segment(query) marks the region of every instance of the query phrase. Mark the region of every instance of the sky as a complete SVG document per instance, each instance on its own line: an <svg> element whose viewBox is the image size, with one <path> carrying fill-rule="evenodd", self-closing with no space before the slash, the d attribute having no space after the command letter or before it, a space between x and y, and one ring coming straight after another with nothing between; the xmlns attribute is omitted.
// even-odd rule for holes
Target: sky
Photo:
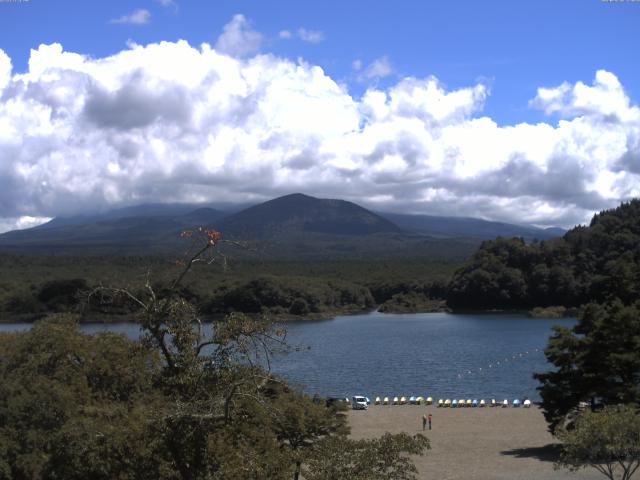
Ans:
<svg viewBox="0 0 640 480"><path fill-rule="evenodd" d="M99 211L114 207L157 202L222 203L256 203L296 191L324 198L342 198L379 211L479 217L492 220L566 227L588 222L593 213L640 195L640 63L636 55L640 37L640 1L567 0L559 1L331 1L249 0L202 2L179 0L150 0L91 2L43 0L0 0L0 231L33 226L54 217Z"/></svg>

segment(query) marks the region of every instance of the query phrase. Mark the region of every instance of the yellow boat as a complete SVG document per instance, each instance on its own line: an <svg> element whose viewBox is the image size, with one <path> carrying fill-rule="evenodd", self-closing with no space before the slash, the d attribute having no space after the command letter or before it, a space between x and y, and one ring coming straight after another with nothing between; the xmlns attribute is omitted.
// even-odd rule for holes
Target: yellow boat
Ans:
<svg viewBox="0 0 640 480"><path fill-rule="evenodd" d="M450 399L446 399L444 403L445 408L446 407L450 407L451 405L451 401Z"/></svg>
<svg viewBox="0 0 640 480"><path fill-rule="evenodd" d="M472 401L471 399L467 399L465 405L465 407L472 407Z"/></svg>
<svg viewBox="0 0 640 480"><path fill-rule="evenodd" d="M443 407L444 405L444 401L443 399L439 399L437 403L438 408L439 407Z"/></svg>
<svg viewBox="0 0 640 480"><path fill-rule="evenodd" d="M458 402L458 407L464 407L465 405L465 401L464 399L460 399Z"/></svg>
<svg viewBox="0 0 640 480"><path fill-rule="evenodd" d="M433 401L433 398L431 397L427 397L426 402L427 405L432 405Z"/></svg>

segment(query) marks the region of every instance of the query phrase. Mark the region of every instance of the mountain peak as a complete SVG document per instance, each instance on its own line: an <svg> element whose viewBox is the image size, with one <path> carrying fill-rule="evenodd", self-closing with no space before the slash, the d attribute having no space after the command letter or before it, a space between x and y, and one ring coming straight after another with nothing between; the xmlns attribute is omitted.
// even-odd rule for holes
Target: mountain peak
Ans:
<svg viewBox="0 0 640 480"><path fill-rule="evenodd" d="M309 232L331 234L364 235L374 233L399 233L400 229L390 221L353 203L344 200L320 199L300 193L294 193L277 198L244 210L223 220L220 226L222 232L236 236L259 238L286 235L297 232Z"/></svg>

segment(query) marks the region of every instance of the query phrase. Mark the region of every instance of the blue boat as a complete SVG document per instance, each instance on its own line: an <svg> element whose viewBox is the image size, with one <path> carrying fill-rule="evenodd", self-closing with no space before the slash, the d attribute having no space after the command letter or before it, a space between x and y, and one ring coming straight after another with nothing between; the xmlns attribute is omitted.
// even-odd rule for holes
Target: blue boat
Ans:
<svg viewBox="0 0 640 480"><path fill-rule="evenodd" d="M455 399L453 400L452 401L451 406L452 408L457 407L458 402L459 401Z"/></svg>
<svg viewBox="0 0 640 480"><path fill-rule="evenodd" d="M520 400L518 399L514 399L513 402L513 407L519 407L520 405Z"/></svg>
<svg viewBox="0 0 640 480"><path fill-rule="evenodd" d="M475 398L472 402L472 407L477 407L478 405L478 400L476 399Z"/></svg>
<svg viewBox="0 0 640 480"><path fill-rule="evenodd" d="M416 397L414 396L410 396L409 401L410 404L416 404Z"/></svg>

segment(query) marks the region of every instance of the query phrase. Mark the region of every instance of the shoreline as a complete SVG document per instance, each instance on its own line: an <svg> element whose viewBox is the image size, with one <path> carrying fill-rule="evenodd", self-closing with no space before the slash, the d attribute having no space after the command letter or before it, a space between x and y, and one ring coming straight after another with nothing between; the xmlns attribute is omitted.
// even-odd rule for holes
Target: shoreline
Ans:
<svg viewBox="0 0 640 480"><path fill-rule="evenodd" d="M384 315L412 315L436 313L441 313L459 315L521 315L533 318L547 319L564 318L575 318L574 315L557 316L553 315L532 315L531 310L450 310L402 311L381 311L379 305L372 309L321 312L298 316L291 314L284 314L264 315L274 323L283 323L315 321L330 321L339 316L350 316L365 315L373 313L380 313ZM77 314L77 312L50 312L46 313L16 314L7 313L4 317L0 312L0 324L32 324L49 315L69 313L70 314ZM103 314L92 314L85 317L81 316L80 324L111 324L127 322L136 323L131 318L135 313L109 315ZM221 317L225 314L214 314L212 315L203 315L203 318ZM244 314L253 318L260 314Z"/></svg>

